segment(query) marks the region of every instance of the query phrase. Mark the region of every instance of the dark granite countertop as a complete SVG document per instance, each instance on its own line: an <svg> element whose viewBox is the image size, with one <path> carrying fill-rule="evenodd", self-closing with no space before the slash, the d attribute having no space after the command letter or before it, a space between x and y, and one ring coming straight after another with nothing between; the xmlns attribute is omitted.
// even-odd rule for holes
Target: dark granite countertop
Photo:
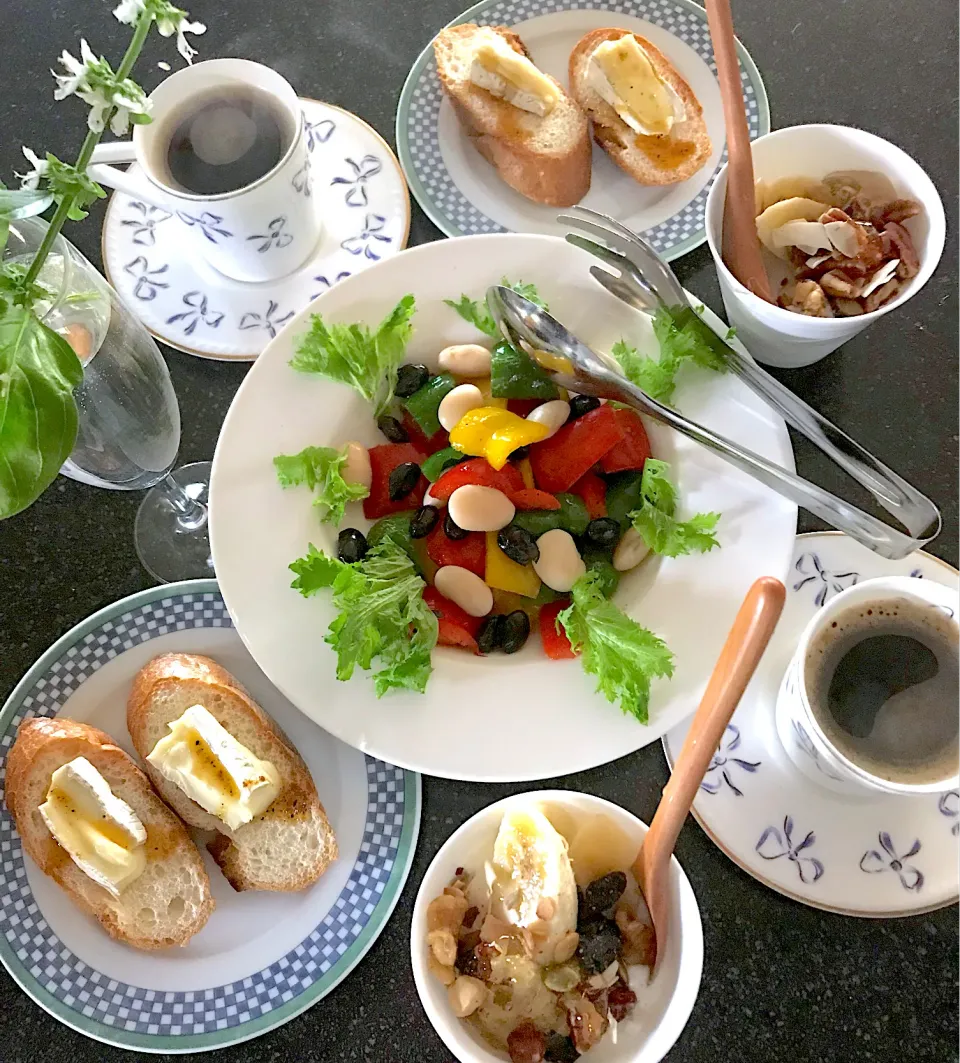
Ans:
<svg viewBox="0 0 960 1063"><path fill-rule="evenodd" d="M908 0L896 5L864 0L810 0L803 4L735 0L738 31L765 77L775 127L816 120L863 126L899 144L929 172L947 204L949 239L938 272L917 297L817 366L783 374L781 379L938 501L946 525L932 552L957 564L957 6L955 0ZM767 890L728 861L691 821L681 836L678 854L700 902L707 948L703 982L690 1022L668 1058L677 1063L820 1063L902 1059L940 1063L957 1059L957 912L954 908L900 921L855 920L808 909ZM202 58L240 55L274 66L303 93L356 111L392 142L395 106L405 74L432 33L462 10L461 0L229 0L194 0L190 12L211 27L197 42ZM0 525L0 698L58 636L100 607L149 585L133 548L133 521L141 494L103 491L61 478L26 512ZM524 786L457 784L426 778L421 835L412 874L389 926L353 974L320 1004L273 1033L210 1056L239 1062L349 1060L438 1063L451 1059L420 1008L408 961L409 918L416 885L438 847L455 827L486 804ZM22 168L21 143L72 159L78 143L79 106L53 103L49 68L64 46L75 51L81 34L107 56L121 53L128 35L110 16L111 3L92 0L4 0L4 59L0 72L0 176ZM0 972L0 1058L6 1063L123 1060L123 1052L98 1044L56 1023ZM181 462L211 458L219 427L246 367L205 361L164 349L182 410ZM667 774L659 742L635 755L561 782L614 800L649 821ZM715 309L723 310L705 246L676 264L682 281ZM840 490L836 471L801 444L796 451L800 472ZM66 234L98 264L100 209L86 222ZM169 43L151 42L138 71L149 89L163 76L156 63L173 55ZM439 234L414 205L411 244L436 239ZM802 530L817 525L802 514Z"/></svg>

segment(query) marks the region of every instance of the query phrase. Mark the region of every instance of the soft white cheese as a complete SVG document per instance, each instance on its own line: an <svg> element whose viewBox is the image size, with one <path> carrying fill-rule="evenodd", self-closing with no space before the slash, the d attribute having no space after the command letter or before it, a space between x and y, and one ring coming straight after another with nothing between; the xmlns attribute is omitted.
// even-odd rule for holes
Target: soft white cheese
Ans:
<svg viewBox="0 0 960 1063"><path fill-rule="evenodd" d="M147 759L161 774L206 811L222 820L231 829L237 829L265 811L278 795L280 787L279 773L272 763L259 759L236 739L200 704L187 709L179 719L169 724L170 734L159 740Z"/></svg>
<svg viewBox="0 0 960 1063"><path fill-rule="evenodd" d="M631 33L618 39L602 43L593 52L588 62L587 79L589 86L616 111L620 118L636 133L649 136L668 136L674 125L685 120L686 112L683 102L670 84L659 77L649 57Z"/></svg>
<svg viewBox="0 0 960 1063"><path fill-rule="evenodd" d="M115 795L99 771L85 757L78 757L53 772L45 801L39 807L40 814L51 833L81 871L116 897L143 872L146 864L146 830L131 807Z"/></svg>
<svg viewBox="0 0 960 1063"><path fill-rule="evenodd" d="M544 74L528 59L513 49L499 34L490 31L482 36L473 53L470 70L470 80L479 87L521 109L540 116L550 114L560 97L560 91L554 82Z"/></svg>

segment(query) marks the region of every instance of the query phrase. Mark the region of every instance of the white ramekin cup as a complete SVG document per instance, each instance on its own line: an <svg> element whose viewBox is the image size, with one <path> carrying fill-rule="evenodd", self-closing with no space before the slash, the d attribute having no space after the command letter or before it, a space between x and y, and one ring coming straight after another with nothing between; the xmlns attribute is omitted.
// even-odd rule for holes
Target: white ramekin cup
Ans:
<svg viewBox="0 0 960 1063"><path fill-rule="evenodd" d="M769 180L792 175L817 179L838 170L870 170L884 173L893 183L900 197L916 199L924 206L923 214L905 223L915 242L920 262L920 273L904 285L900 295L874 312L852 317L814 318L788 311L758 298L735 279L723 262L720 250L727 175L726 165L719 173L706 200L705 221L708 244L715 262L727 318L755 359L766 364L787 368L806 366L820 360L882 316L902 305L924 286L940 261L945 239L945 217L942 202L931 180L920 166L898 147L871 133L851 127L820 124L782 128L759 138L751 144L756 178Z"/></svg>
<svg viewBox="0 0 960 1063"><path fill-rule="evenodd" d="M837 615L859 602L905 599L942 611L956 627L959 603L956 590L930 579L897 576L876 578L859 583L835 596L811 618L802 634L796 651L782 681L776 704L776 727L782 745L795 766L814 782L836 792L876 796L880 793L906 795L937 793L956 788L960 773L956 768L944 778L928 782L912 783L891 781L871 773L845 756L825 734L811 708L806 681L806 667L812 643Z"/></svg>
<svg viewBox="0 0 960 1063"><path fill-rule="evenodd" d="M602 799L574 791L554 790L533 792L504 799L485 808L461 826L440 849L424 876L415 902L411 928L411 960L416 986L427 1015L446 1046L460 1063L500 1063L507 1058L484 1041L474 1027L452 1014L445 987L428 971L427 926L426 915L429 904L449 884L459 866L483 874L484 861L489 861L505 807L515 801L563 807L575 815L606 815L636 841L638 851L648 826L621 807ZM617 1044L608 1036L588 1053L592 1063L659 1063L673 1047L690 1016L699 988L703 963L703 935L699 909L687 877L674 856L671 861L670 888L671 912L666 949L650 984L638 993L639 1003L629 1018L617 1024Z"/></svg>

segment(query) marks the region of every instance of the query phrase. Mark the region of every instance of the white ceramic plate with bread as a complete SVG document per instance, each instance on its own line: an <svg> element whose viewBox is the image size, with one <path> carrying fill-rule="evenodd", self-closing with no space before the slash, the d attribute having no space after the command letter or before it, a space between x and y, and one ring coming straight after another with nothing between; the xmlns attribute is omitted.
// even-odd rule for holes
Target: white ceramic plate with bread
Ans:
<svg viewBox="0 0 960 1063"><path fill-rule="evenodd" d="M585 10L573 0L482 0L431 40L411 70L398 103L397 150L411 189L430 218L449 236L506 231L557 234L557 208L577 202L612 215L645 236L670 261L704 241L703 214L707 191L726 156L723 114L704 9L688 0L609 0ZM607 88L599 46L626 35L635 38L654 71L645 75L671 116L665 127L628 111L630 127L622 119L621 98L615 111L596 91ZM506 27L508 45L528 58L534 69L515 71L530 93L517 97L488 75L497 69L476 47L491 40L489 27ZM751 138L769 132L769 111L762 80L747 51L737 42ZM548 111L537 98L537 71L551 79L561 96L553 105L548 84L541 84ZM572 101L581 116L580 127L566 115Z"/></svg>
<svg viewBox="0 0 960 1063"><path fill-rule="evenodd" d="M342 745L303 716L268 682L243 647L212 579L153 588L107 607L63 636L26 674L0 714L0 772L5 798L0 821L0 958L16 981L49 1013L88 1036L123 1047L167 1053L215 1049L247 1039L289 1020L329 992L359 961L387 922L409 869L419 825L420 778Z"/></svg>

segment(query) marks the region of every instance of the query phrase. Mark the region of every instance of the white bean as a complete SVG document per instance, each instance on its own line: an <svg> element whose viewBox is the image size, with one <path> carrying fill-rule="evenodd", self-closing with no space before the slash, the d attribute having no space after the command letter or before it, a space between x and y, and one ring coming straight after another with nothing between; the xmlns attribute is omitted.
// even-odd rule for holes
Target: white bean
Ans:
<svg viewBox="0 0 960 1063"><path fill-rule="evenodd" d="M493 607L493 595L489 586L478 576L469 570L459 566L445 566L438 569L434 578L435 587L439 593L460 607L471 616L480 617L488 615Z"/></svg>
<svg viewBox="0 0 960 1063"><path fill-rule="evenodd" d="M486 348L478 344L464 344L449 346L441 351L438 359L440 368L457 376L471 378L477 378L489 376L491 368L491 352Z"/></svg>
<svg viewBox="0 0 960 1063"><path fill-rule="evenodd" d="M563 529L553 529L538 537L539 559L532 564L541 581L553 590L560 592L566 592L572 589L574 583L586 570L584 562L580 556L573 537Z"/></svg>
<svg viewBox="0 0 960 1063"><path fill-rule="evenodd" d="M372 482L372 473L369 452L363 444L355 441L348 441L344 447L346 460L341 469L341 475L348 484L359 484L369 489Z"/></svg>
<svg viewBox="0 0 960 1063"><path fill-rule="evenodd" d="M484 404L484 398L479 388L471 384L463 384L455 387L443 397L439 405L438 412L438 419L445 430L451 431L466 413Z"/></svg>
<svg viewBox="0 0 960 1063"><path fill-rule="evenodd" d="M450 496L448 504L450 518L461 528L468 531L496 531L507 526L512 520L515 514L515 506L504 493L494 488L477 485L466 485L456 489Z"/></svg>
<svg viewBox="0 0 960 1063"><path fill-rule="evenodd" d="M447 502L434 497L431 492L430 487L428 487L424 495L422 506L432 506L436 508L441 509L446 506Z"/></svg>
<svg viewBox="0 0 960 1063"><path fill-rule="evenodd" d="M541 424L548 428L549 434L545 438L551 438L567 421L570 410L569 402L557 399L545 402L531 411L525 418L529 421Z"/></svg>
<svg viewBox="0 0 960 1063"><path fill-rule="evenodd" d="M615 569L622 572L631 570L640 564L648 556L649 548L641 535L631 526L627 530L614 551L612 561Z"/></svg>

